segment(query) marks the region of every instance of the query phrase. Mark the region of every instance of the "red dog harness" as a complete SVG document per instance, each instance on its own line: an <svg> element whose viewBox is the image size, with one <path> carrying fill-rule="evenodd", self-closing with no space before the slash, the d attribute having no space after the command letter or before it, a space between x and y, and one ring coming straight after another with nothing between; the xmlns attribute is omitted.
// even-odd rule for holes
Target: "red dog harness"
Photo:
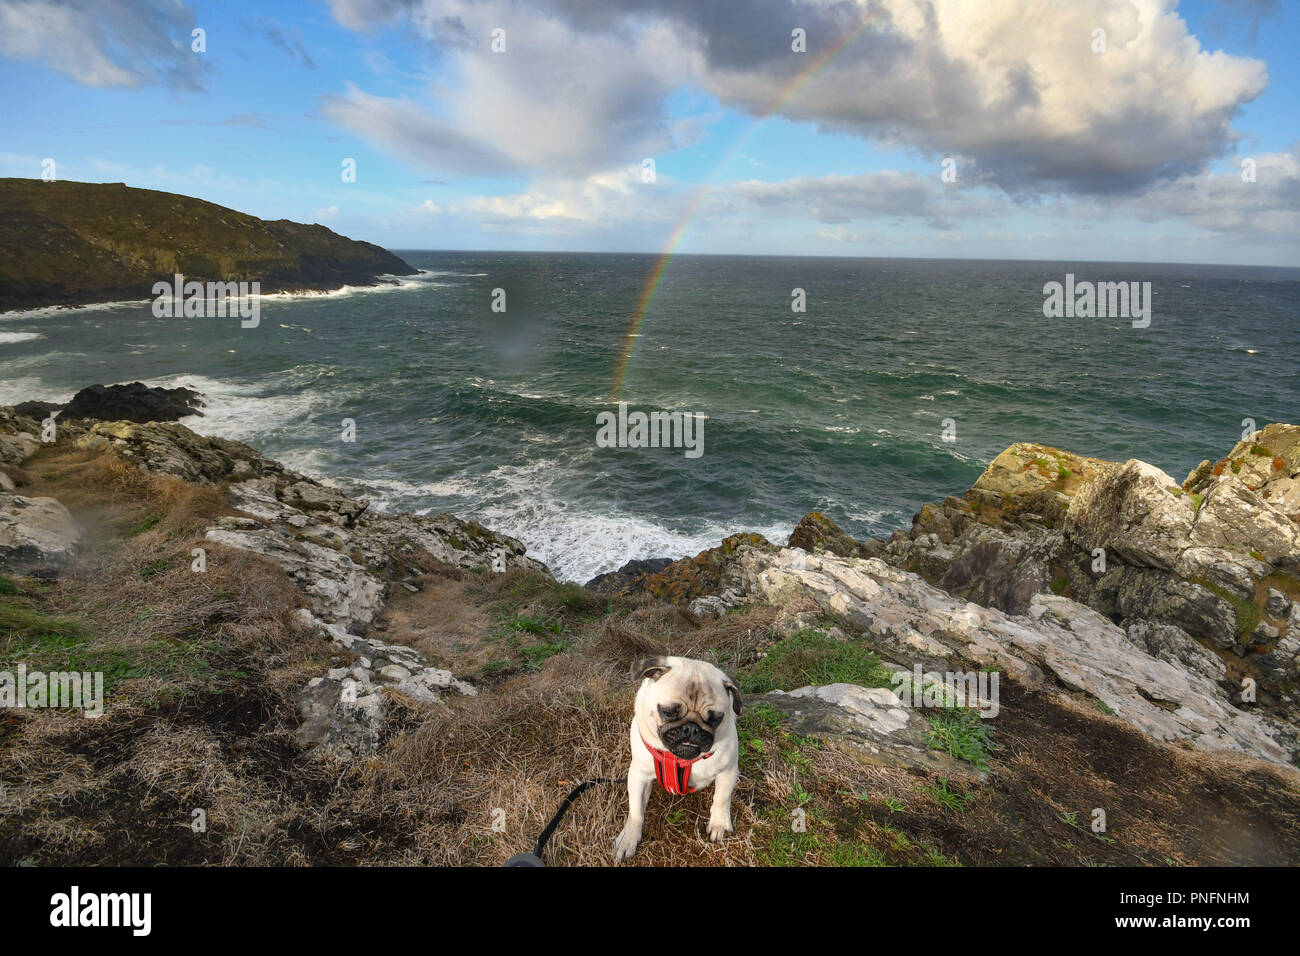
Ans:
<svg viewBox="0 0 1300 956"><path fill-rule="evenodd" d="M689 786L691 765L695 762L712 756L712 751L691 759L680 758L668 751L651 747L642 734L643 744L653 757L656 777L661 786L670 793L683 794L695 792L695 788Z"/></svg>

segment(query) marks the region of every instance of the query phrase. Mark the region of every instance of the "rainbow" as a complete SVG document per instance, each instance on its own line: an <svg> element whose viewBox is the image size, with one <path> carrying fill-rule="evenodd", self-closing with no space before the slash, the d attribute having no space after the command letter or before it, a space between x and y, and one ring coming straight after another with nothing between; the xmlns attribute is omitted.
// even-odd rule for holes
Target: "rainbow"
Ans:
<svg viewBox="0 0 1300 956"><path fill-rule="evenodd" d="M725 154L697 192L682 218L670 235L664 251L658 257L637 302L634 313L624 337L613 379L612 398L619 398L640 330L667 268L696 215L713 188L712 184L719 174L745 146L762 124L793 98L811 78L824 69L877 20L878 16L868 18L841 37L800 71L778 92Z"/></svg>

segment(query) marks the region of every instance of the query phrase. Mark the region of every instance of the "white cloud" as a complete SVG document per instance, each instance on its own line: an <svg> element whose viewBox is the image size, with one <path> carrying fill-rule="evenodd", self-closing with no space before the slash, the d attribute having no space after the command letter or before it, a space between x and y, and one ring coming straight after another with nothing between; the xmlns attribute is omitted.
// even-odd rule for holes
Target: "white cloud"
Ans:
<svg viewBox="0 0 1300 956"><path fill-rule="evenodd" d="M1205 236L1234 236L1249 242L1300 234L1300 184L1294 152L1258 157L1258 182L1245 185L1234 171L1209 174L1238 148L1233 119L1268 83L1261 61L1205 50L1178 14L1176 0L987 0L736 0L724 5L687 0L539 0L526 6L502 0L332 0L336 19L359 30L398 20L439 48L444 78L419 99L383 99L356 88L326 101L324 113L370 141L443 172L525 176L524 189L458 202L448 211L491 227L591 236L616 231L666 233L685 216L696 194L677 183L646 191L635 179L636 163L708 137L717 106L811 123L814 130L848 133L933 159L935 176L889 171L717 184L703 198L704 228L732 229L742 241L751 223L812 218L821 227L815 238L835 243L870 241L874 226L914 220L932 237L958 240L966 223L978 223L987 237L1009 236L1005 220L1030 215L1069 223L1074 230L1105 222L1185 222ZM701 95L711 115L666 120L665 99L682 88ZM938 159L957 157L960 183L940 183ZM789 51L791 25L808 30L808 54ZM506 29L507 53L489 51L491 29ZM1106 30L1106 51L1092 49L1096 28Z"/></svg>
<svg viewBox="0 0 1300 956"><path fill-rule="evenodd" d="M529 190L517 194L475 197L456 206L453 211L489 224L524 223L538 224L547 223L554 228L566 228L577 231L608 227L630 220L645 224L668 224L685 213L688 196L672 181L660 176L655 183L642 183L640 167L625 167L616 171L594 174L578 181L562 178L534 183Z"/></svg>
<svg viewBox="0 0 1300 956"><path fill-rule="evenodd" d="M425 0L409 3L334 0L333 9L341 23L372 25L405 13L410 25L438 44L461 80L450 113L459 131L539 175L580 175L672 147L672 137L662 118L662 98L684 82L718 97L724 104L761 116L770 112L937 156L961 156L970 173L1016 194L1128 192L1201 169L1232 149L1234 113L1263 90L1268 76L1261 61L1203 50L1176 11L1176 0L1025 0L995 3L966 0L739 0L723 5L687 0L608 0L599 4L543 0L526 7L501 0ZM507 29L507 53L489 53L488 34L496 25ZM790 51L791 24L807 29L808 53ZM1092 30L1106 30L1106 52L1094 53ZM457 24L453 43L446 24Z"/></svg>
<svg viewBox="0 0 1300 956"><path fill-rule="evenodd" d="M365 139L400 156L440 171L464 174L498 174L516 171L513 161L497 148L458 129L456 125L430 113L411 99L382 97L367 94L350 83L346 95L323 97L321 108L325 116L360 135Z"/></svg>
<svg viewBox="0 0 1300 956"><path fill-rule="evenodd" d="M601 34L576 31L555 15L499 0L487 3L449 0L424 6L414 13L411 26L431 42L447 44L448 22L456 23L455 40L444 49L447 71L427 93L426 102L378 97L352 86L345 95L324 98L325 115L384 148L415 159L440 172L495 174L519 170L539 177L581 177L667 151L700 138L699 123L669 121L663 101L687 67L680 44L663 23L648 23L633 34L620 30ZM363 9L353 5L334 9L341 22L353 24L363 17ZM506 51L500 54L491 50L492 30L505 29Z"/></svg>
<svg viewBox="0 0 1300 956"><path fill-rule="evenodd" d="M162 82L175 89L200 90L204 54L191 52L191 30L195 25L194 13L182 3L163 0L0 0L0 55L23 60L37 60L83 84L100 87L138 87Z"/></svg>

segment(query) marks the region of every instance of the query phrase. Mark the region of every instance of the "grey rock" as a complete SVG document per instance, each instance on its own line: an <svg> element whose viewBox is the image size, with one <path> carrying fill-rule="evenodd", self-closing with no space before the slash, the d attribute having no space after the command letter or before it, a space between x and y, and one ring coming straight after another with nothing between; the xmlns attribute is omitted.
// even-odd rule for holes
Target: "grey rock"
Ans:
<svg viewBox="0 0 1300 956"><path fill-rule="evenodd" d="M340 622L346 628L362 628L369 624L381 607L385 589L382 583L341 552L307 541L297 539L282 531L270 527L251 530L208 529L204 536L214 543L264 556L280 565L296 582L316 614L327 620Z"/></svg>
<svg viewBox="0 0 1300 956"><path fill-rule="evenodd" d="M55 577L80 551L85 532L63 505L53 498L30 497L14 494L0 494L0 570L10 574Z"/></svg>
<svg viewBox="0 0 1300 956"><path fill-rule="evenodd" d="M1270 587L1267 592L1264 608L1264 612L1268 617L1281 619L1287 617L1291 610L1292 603L1285 593Z"/></svg>
<svg viewBox="0 0 1300 956"><path fill-rule="evenodd" d="M1128 639L1155 658L1185 667L1217 683L1226 678L1226 665L1217 654L1200 644L1185 631L1176 626L1143 620L1129 620L1124 627Z"/></svg>
<svg viewBox="0 0 1300 956"><path fill-rule="evenodd" d="M401 660L404 664L388 663L381 668L380 675L387 682L384 686L413 700L429 705L440 705L445 692L455 692L470 696L477 694L477 689L442 669L428 666L413 649L351 634L339 625L322 621L305 607L295 614L300 625L318 632L336 647L358 655L360 665L349 669L331 669L325 677L312 678L300 694L299 709L303 721L296 737L301 746L312 749L313 756L331 756L346 760L367 756L375 751L378 745L380 729L387 713L384 696L371 682L371 662Z"/></svg>
<svg viewBox="0 0 1300 956"><path fill-rule="evenodd" d="M1300 567L1300 531L1294 522L1249 488L1239 476L1226 472L1209 488L1191 536L1194 543L1240 553L1257 552L1264 561L1293 571Z"/></svg>
<svg viewBox="0 0 1300 956"><path fill-rule="evenodd" d="M1203 580L1222 588L1242 599L1254 599L1256 579L1269 573L1270 567L1247 554L1237 553L1220 548L1193 546L1183 551L1175 561L1174 572L1184 579Z"/></svg>
<svg viewBox="0 0 1300 956"><path fill-rule="evenodd" d="M845 752L867 764L911 767L939 772L945 775L982 779L984 774L971 765L929 746L929 725L920 711L903 705L893 692L884 688L868 688L842 683L820 686L807 686L785 693L778 691L752 698L750 702L764 702L787 715L787 728L795 733L832 742Z"/></svg>
<svg viewBox="0 0 1300 956"><path fill-rule="evenodd" d="M1280 635L1279 629L1266 621L1261 621L1256 627L1252 633L1251 638L1251 643L1257 645L1270 645L1277 641Z"/></svg>
<svg viewBox="0 0 1300 956"><path fill-rule="evenodd" d="M1134 644L1123 630L1092 609L1055 594L1035 594L1026 615L1011 615L965 602L881 561L807 554L800 563L789 549L771 555L750 549L741 556L738 566L754 598L779 606L810 599L823 611L838 615L886 645L954 662L954 671L964 659L998 669L1022 683L1034 687L1036 675L1049 674L1062 685L1103 701L1117 716L1156 741L1183 741L1205 750L1231 750L1287 765L1296 757L1277 741L1275 727L1223 700L1220 689L1208 677L1156 657Z"/></svg>
<svg viewBox="0 0 1300 956"><path fill-rule="evenodd" d="M1236 612L1229 602L1200 585L1157 570L1118 565L1111 567L1097 584L1097 598L1102 610L1125 619L1133 618L1157 621L1179 627L1198 639L1208 639L1220 647L1230 648L1236 645L1238 636Z"/></svg>
<svg viewBox="0 0 1300 956"><path fill-rule="evenodd" d="M1123 466L1085 486L1074 497L1064 521L1065 538L1086 554L1099 547L1130 565L1171 571L1182 551L1188 546L1196 512L1189 495L1183 494L1175 480L1154 465L1130 459ZM1206 546L1217 546L1205 540Z"/></svg>
<svg viewBox="0 0 1300 956"><path fill-rule="evenodd" d="M1037 532L1014 535L986 525L973 524L963 533L954 546L956 555L939 581L939 586L948 592L983 605L995 607L1013 613L1023 613L1033 595L1047 590L1051 577L1049 562L1062 543L1059 532Z"/></svg>
<svg viewBox="0 0 1300 956"><path fill-rule="evenodd" d="M725 612L726 606L718 595L705 595L692 601L689 606L690 613L702 618L722 616Z"/></svg>
<svg viewBox="0 0 1300 956"><path fill-rule="evenodd" d="M41 442L38 437L24 432L8 433L0 433L0 465L8 465L17 466L22 464L36 452L41 446Z"/></svg>
<svg viewBox="0 0 1300 956"><path fill-rule="evenodd" d="M378 746L379 730L385 714L380 694L354 697L345 691L345 682L328 679L316 679L300 692L298 703L301 724L296 734L297 743L304 748L312 748L315 757L332 756L347 760L358 758L374 752ZM355 689L355 683L348 681L346 687Z"/></svg>

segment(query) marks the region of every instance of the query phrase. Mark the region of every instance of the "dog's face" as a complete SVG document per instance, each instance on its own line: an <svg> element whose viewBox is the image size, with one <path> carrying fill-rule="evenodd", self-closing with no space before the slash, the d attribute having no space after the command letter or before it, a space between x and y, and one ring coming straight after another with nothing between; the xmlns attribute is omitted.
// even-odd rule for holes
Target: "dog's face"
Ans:
<svg viewBox="0 0 1300 956"><path fill-rule="evenodd" d="M694 759L709 751L719 730L725 723L730 713L741 714L742 701L737 686L718 668L706 662L680 657L659 657L642 660L633 666L633 676L642 681L640 715L656 733L667 749L680 759Z"/></svg>

